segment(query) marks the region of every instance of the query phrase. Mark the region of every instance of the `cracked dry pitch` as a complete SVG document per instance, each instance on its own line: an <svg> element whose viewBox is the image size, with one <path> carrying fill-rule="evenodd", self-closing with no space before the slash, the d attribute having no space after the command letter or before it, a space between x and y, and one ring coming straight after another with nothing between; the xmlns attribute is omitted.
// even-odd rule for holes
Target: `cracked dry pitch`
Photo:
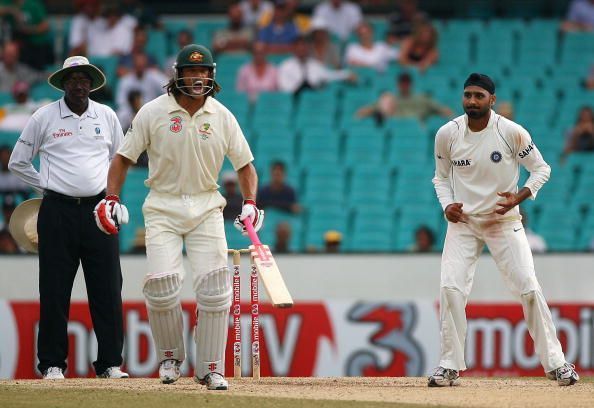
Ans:
<svg viewBox="0 0 594 408"><path fill-rule="evenodd" d="M482 407L546 407L569 406L573 408L592 407L594 399L594 379L590 377L571 387L559 387L556 383L543 378L463 378L461 387L428 388L426 378L401 377L397 378L277 378L256 380L250 378L238 379L229 378L229 391L211 392L198 385L190 378L182 378L173 385L163 385L156 379L107 380L91 379L68 379L63 381L20 380L0 381L0 406L10 401L4 399L10 394L27 394L30 402L34 401L37 391L48 390L92 393L109 404L110 395L116 392L137 395L147 392L139 401L145 406L153 398L165 397L172 392L178 397L193 397L194 403L201 396L209 396L212 403L216 394L228 398L258 397L258 400L273 399L277 401L291 398L301 400L299 404L293 405L289 399L283 406L302 406L308 400L307 406L341 406L324 404L331 402L361 401L363 406L382 406L386 403L398 403L391 406L414 404L418 406Z"/></svg>

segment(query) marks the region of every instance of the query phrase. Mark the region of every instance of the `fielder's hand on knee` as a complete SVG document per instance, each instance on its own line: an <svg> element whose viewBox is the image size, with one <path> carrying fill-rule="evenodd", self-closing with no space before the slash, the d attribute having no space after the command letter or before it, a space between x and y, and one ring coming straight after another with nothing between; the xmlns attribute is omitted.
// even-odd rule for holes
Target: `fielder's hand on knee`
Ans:
<svg viewBox="0 0 594 408"><path fill-rule="evenodd" d="M96 223L99 229L106 234L117 234L122 224L126 224L129 220L129 216L127 208L122 204L121 204L118 196L114 195L107 196L97 204L94 210L94 215Z"/></svg>
<svg viewBox="0 0 594 408"><path fill-rule="evenodd" d="M246 229L242 221L249 218L252 222L255 231L258 231L261 227L263 223L264 215L264 211L257 208L255 201L251 200L244 200L241 214L235 218L234 225L243 235L247 235Z"/></svg>

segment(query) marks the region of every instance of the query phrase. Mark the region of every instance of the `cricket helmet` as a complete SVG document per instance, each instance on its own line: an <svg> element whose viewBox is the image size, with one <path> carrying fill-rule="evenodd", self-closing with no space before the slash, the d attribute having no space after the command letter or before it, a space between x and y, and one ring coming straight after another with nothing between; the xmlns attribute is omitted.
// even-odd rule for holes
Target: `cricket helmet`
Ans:
<svg viewBox="0 0 594 408"><path fill-rule="evenodd" d="M173 66L175 83L178 89L185 94L189 96L197 96L209 94L214 88L214 92L219 92L220 86L215 82L216 68L216 64L213 59L211 51L206 46L195 44L190 44L182 48L178 54L175 62ZM206 67L210 69L211 73L211 77L206 80L189 77L183 77L181 74L182 69L186 67ZM183 79L192 78L192 83L188 86ZM199 91L195 90L199 86Z"/></svg>

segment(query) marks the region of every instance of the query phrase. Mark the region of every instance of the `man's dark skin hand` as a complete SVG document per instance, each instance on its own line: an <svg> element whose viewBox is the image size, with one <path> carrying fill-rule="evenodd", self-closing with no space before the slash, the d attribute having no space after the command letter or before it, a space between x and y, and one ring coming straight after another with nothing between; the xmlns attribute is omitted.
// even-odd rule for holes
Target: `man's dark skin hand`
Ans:
<svg viewBox="0 0 594 408"><path fill-rule="evenodd" d="M523 187L518 193L506 192L498 192L497 195L504 198L496 203L500 208L496 209L494 212L500 215L503 215L532 195L530 189ZM467 222L467 215L462 211L463 203L453 203L448 205L444 211L447 220L453 223L462 222Z"/></svg>

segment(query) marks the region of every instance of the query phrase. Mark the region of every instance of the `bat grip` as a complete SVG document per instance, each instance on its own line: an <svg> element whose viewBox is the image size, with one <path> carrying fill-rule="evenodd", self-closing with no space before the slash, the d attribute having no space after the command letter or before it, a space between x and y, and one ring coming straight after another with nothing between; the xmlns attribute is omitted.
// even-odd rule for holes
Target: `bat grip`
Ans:
<svg viewBox="0 0 594 408"><path fill-rule="evenodd" d="M262 245L258 236L256 232L253 227L251 219L249 217L242 221L247 231L249 237L251 241L254 246L261 245Z"/></svg>

